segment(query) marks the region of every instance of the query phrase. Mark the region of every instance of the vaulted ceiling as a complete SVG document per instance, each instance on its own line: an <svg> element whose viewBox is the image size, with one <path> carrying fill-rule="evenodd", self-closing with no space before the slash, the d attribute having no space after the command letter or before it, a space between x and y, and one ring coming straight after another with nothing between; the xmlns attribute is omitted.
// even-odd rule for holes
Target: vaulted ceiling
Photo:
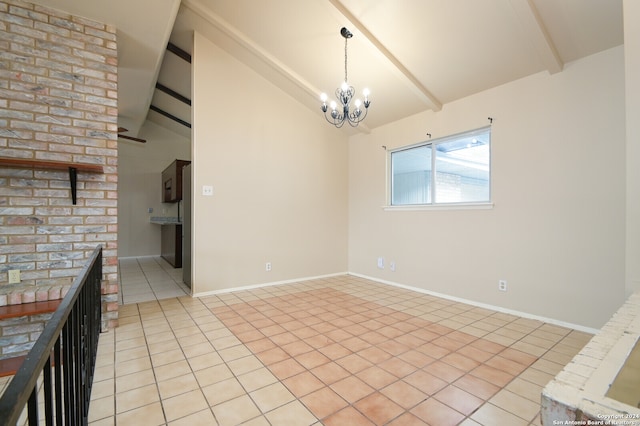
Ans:
<svg viewBox="0 0 640 426"><path fill-rule="evenodd" d="M398 119L427 110L439 110L449 102L538 72L559 73L573 61L623 43L622 0L260 0L154 0L83 0L36 0L36 2L117 26L119 51L119 124L129 129L134 137L146 118L187 136L190 129L155 111L159 108L189 123L189 106L155 87L157 81L187 98L191 97L189 64L165 49L168 41L191 54L191 31L198 31L317 113L321 121L319 94L324 91L331 96L344 78L344 40L338 32L345 25L354 35L348 43L348 78L359 93L364 87L370 88L372 102L369 115L359 130L366 131Z"/></svg>

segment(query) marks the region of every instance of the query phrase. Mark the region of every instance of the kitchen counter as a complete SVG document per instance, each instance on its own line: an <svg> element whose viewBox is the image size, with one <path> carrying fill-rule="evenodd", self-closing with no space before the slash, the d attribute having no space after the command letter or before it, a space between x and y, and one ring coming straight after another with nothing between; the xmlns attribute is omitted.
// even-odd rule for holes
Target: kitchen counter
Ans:
<svg viewBox="0 0 640 426"><path fill-rule="evenodd" d="M181 225L182 223L181 219L177 217L151 217L150 219L150 223L154 224L163 225Z"/></svg>

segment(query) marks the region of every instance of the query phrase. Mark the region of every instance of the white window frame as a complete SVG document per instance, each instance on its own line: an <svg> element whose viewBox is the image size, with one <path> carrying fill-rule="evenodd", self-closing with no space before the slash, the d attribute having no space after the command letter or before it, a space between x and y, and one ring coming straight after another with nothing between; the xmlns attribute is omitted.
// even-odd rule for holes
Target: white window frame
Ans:
<svg viewBox="0 0 640 426"><path fill-rule="evenodd" d="M493 181L492 166L491 126L484 127L422 142L410 145L387 150L386 169L387 173L386 180L386 204L383 208L390 211L423 210L448 210L471 209L489 209L493 208L492 194ZM489 198L487 201L469 202L459 202L439 203L435 202L436 188L435 184L431 186L431 203L392 205L393 180L392 159L393 153L431 145L431 181L435 183L436 166L436 149L437 145L464 138L472 137L477 134L483 134L489 131Z"/></svg>

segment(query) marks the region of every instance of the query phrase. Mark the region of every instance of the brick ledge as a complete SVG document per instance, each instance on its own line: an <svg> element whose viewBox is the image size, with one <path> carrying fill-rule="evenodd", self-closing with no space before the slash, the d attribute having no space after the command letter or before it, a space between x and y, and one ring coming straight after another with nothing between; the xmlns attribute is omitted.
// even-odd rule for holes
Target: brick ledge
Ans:
<svg viewBox="0 0 640 426"><path fill-rule="evenodd" d="M21 287L0 288L0 307L4 306L17 305L36 302L43 302L57 300L64 298L71 286L69 285L60 285L62 286Z"/></svg>

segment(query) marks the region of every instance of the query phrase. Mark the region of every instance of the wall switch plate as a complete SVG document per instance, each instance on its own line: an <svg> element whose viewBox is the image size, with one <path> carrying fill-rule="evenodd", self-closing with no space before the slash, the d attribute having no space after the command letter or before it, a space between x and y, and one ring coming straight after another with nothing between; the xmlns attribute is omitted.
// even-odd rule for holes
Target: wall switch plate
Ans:
<svg viewBox="0 0 640 426"><path fill-rule="evenodd" d="M391 261L390 264L390 271L395 272L396 268L396 263L393 261Z"/></svg>
<svg viewBox="0 0 640 426"><path fill-rule="evenodd" d="M16 284L20 283L21 279L20 275L20 271L21 270L18 269L14 270L9 270L8 273L8 278L9 284Z"/></svg>
<svg viewBox="0 0 640 426"><path fill-rule="evenodd" d="M380 269L384 269L384 259L383 257L379 257L377 260L377 267Z"/></svg>
<svg viewBox="0 0 640 426"><path fill-rule="evenodd" d="M209 185L203 185L202 188L202 195L205 196L212 196L213 194L213 187Z"/></svg>

